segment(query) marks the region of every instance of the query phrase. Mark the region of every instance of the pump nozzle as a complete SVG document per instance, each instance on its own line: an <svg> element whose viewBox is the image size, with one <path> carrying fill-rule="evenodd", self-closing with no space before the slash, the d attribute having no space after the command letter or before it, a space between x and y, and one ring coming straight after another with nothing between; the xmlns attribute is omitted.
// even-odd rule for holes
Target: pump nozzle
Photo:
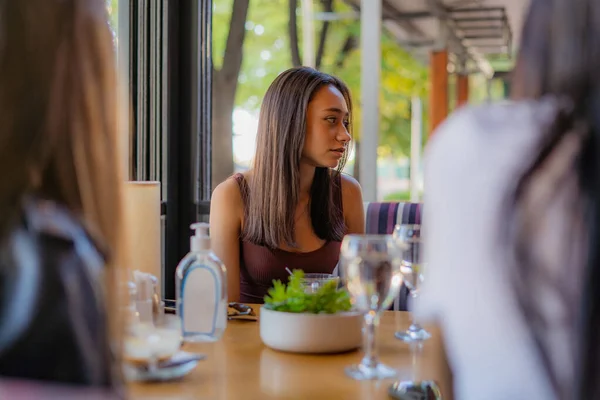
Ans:
<svg viewBox="0 0 600 400"><path fill-rule="evenodd" d="M210 250L210 241L209 230L210 226L208 223L198 222L190 225L190 228L195 230L195 235L190 238L190 247L192 252L205 251Z"/></svg>

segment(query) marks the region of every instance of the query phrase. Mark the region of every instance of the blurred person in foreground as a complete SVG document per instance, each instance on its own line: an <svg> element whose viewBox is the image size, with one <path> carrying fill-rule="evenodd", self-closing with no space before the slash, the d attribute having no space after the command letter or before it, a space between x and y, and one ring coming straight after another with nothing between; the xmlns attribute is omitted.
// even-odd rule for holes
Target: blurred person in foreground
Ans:
<svg viewBox="0 0 600 400"><path fill-rule="evenodd" d="M422 297L416 308L422 318L436 318L442 329L448 358L454 377L455 397L461 399L600 399L599 359L600 342L597 337L600 313L600 2L593 0L532 0L524 28L512 84L515 101L505 105L488 105L463 109L448 119L433 136L426 155L426 210L425 224L427 268Z"/></svg>
<svg viewBox="0 0 600 400"><path fill-rule="evenodd" d="M113 389L119 387L119 324L116 311L116 265L119 257L121 167L118 162L117 135L117 94L113 44L103 0L0 0L0 174L0 343L0 379L20 378Z"/></svg>

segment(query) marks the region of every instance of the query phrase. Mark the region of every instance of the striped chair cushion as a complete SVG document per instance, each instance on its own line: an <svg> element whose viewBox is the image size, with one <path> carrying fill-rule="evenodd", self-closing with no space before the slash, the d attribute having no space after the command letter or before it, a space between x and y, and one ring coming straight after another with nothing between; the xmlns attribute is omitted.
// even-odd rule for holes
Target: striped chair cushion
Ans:
<svg viewBox="0 0 600 400"><path fill-rule="evenodd" d="M396 224L421 224L421 214L422 204L418 203L381 203L373 202L364 204L366 220L365 228L367 234L391 234Z"/></svg>
<svg viewBox="0 0 600 400"><path fill-rule="evenodd" d="M366 217L365 228L367 234L391 234L396 224L421 224L422 207L422 203L410 203L396 202L384 203L372 202L364 204L365 216ZM408 311L408 302L409 290L403 283L400 293L393 306L393 310Z"/></svg>

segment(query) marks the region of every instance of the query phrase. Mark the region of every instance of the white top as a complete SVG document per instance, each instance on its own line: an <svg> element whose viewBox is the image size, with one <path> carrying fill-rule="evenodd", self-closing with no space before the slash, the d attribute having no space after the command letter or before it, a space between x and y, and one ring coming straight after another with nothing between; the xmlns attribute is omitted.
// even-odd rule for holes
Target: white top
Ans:
<svg viewBox="0 0 600 400"><path fill-rule="evenodd" d="M448 359L454 375L455 399L487 400L554 399L554 393L517 304L506 267L507 251L501 240L506 216L505 203L516 181L536 153L543 125L552 118L554 106L551 100L537 103L511 103L465 108L454 113L435 133L426 151L425 168L424 228L426 264L425 284L416 305L416 313L421 322L435 318L442 328ZM560 245L560 229L565 212L543 214L549 216L541 239L535 247L541 260L550 260L547 267L561 269L553 260ZM561 309L548 298L547 316L557 325L556 334L552 338L554 359L560 366L561 379L571 379L572 364L567 360L569 352L564 345L564 332L560 327Z"/></svg>

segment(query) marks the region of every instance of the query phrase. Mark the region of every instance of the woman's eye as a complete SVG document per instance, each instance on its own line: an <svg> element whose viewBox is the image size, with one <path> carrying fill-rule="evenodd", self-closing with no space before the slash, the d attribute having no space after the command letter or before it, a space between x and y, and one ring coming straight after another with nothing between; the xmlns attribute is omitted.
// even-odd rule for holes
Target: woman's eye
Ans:
<svg viewBox="0 0 600 400"><path fill-rule="evenodd" d="M349 120L345 120L343 123L346 128L348 128L350 126L350 122Z"/></svg>
<svg viewBox="0 0 600 400"><path fill-rule="evenodd" d="M326 120L332 124L335 124L337 120L336 117L327 117Z"/></svg>

